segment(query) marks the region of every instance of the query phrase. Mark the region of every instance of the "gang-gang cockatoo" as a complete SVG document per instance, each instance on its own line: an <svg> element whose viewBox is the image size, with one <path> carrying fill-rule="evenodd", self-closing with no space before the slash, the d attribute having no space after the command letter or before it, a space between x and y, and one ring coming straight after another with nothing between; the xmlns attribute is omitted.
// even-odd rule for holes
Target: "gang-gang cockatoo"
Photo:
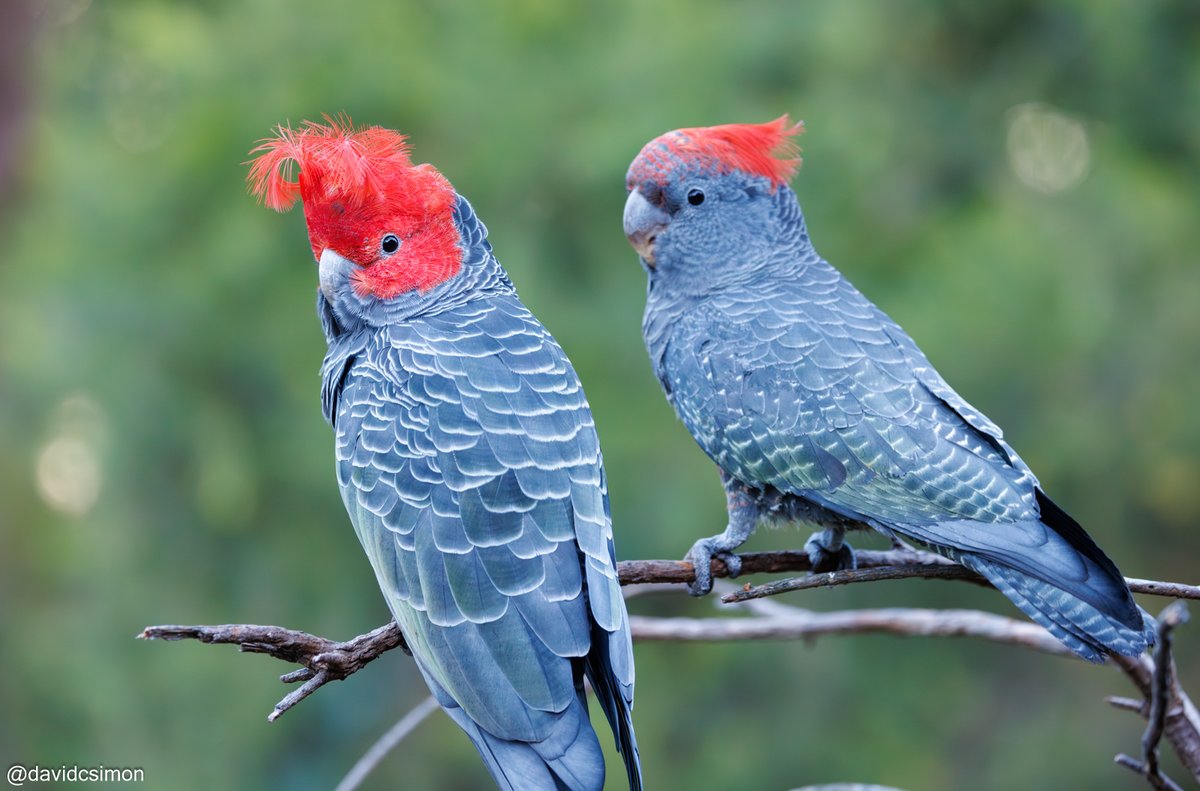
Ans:
<svg viewBox="0 0 1200 791"><path fill-rule="evenodd" d="M737 570L735 550L749 537L760 519L801 520L822 527L805 545L816 571L853 567L853 552L842 540L846 526L865 523L887 534L913 539L983 575L1030 617L1087 660L1101 660L1104 652L1137 655L1153 640L1153 620L1137 607L1119 570L1077 523L1045 494L1036 477L1007 443L996 425L952 390L906 333L816 252L789 180L799 162L790 138L802 129L783 117L773 122L675 130L648 142L628 169L624 229L650 278L642 330L654 371L681 420L720 469L729 508L725 532L696 542L689 554L696 570L695 594L711 589L710 559L715 553Z"/></svg>
<svg viewBox="0 0 1200 791"><path fill-rule="evenodd" d="M500 788L600 790L604 783L604 760L587 712L584 681L589 680L612 727L633 788L641 788L639 759L631 718L634 672L631 636L617 578L605 477L593 418L578 379L562 349L519 299L469 203L433 166L412 164L404 136L380 127L354 129L347 119L329 120L280 129L252 152L251 190L271 208L284 211L300 198L319 275L317 310L329 348L322 368L322 410L334 429L337 479L351 521L414 659L438 702L471 739Z"/></svg>

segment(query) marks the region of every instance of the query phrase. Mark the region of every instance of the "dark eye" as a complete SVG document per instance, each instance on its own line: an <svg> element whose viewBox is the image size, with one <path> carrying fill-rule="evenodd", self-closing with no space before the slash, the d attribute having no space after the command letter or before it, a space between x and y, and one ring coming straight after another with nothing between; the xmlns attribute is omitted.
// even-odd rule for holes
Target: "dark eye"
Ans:
<svg viewBox="0 0 1200 791"><path fill-rule="evenodd" d="M696 189L690 189L687 195L687 199L688 203L694 206L698 206L704 202L705 198L703 191Z"/></svg>
<svg viewBox="0 0 1200 791"><path fill-rule="evenodd" d="M389 255L394 253L400 248L400 239L394 234L386 234L381 241L381 249L383 253Z"/></svg>

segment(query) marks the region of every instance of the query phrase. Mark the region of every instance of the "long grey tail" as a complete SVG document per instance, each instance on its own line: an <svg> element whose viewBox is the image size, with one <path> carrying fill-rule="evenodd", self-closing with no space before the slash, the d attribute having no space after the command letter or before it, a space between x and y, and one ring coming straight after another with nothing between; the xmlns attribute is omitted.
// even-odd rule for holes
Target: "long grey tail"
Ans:
<svg viewBox="0 0 1200 791"><path fill-rule="evenodd" d="M610 635L604 632L599 626L593 625L593 647L586 660L585 673L608 720L616 741L618 751L622 758L627 772L630 791L643 791L642 779L639 753L632 722L631 702L627 700L625 691L613 670L614 652L628 645L629 638L626 631Z"/></svg>
<svg viewBox="0 0 1200 791"><path fill-rule="evenodd" d="M1155 642L1155 622L1134 601L1122 574L1085 531L1067 514L1038 489L1040 519L1013 523L945 522L934 525L896 528L936 547L941 552L981 574L1029 616L1075 652L1089 661L1103 662L1105 653L1134 656Z"/></svg>
<svg viewBox="0 0 1200 791"><path fill-rule="evenodd" d="M1137 613L1143 624L1132 626L1061 588L976 555L960 554L958 561L982 575L1029 617L1082 657L1092 662L1103 662L1106 652L1129 656L1138 655L1155 642L1154 620L1138 607Z"/></svg>
<svg viewBox="0 0 1200 791"><path fill-rule="evenodd" d="M549 737L539 742L512 741L500 738L482 729L459 706L447 707L446 711L467 734L479 752L492 776L502 791L602 791L605 777L605 763L597 738L588 718L586 699L581 688L580 694L560 717Z"/></svg>

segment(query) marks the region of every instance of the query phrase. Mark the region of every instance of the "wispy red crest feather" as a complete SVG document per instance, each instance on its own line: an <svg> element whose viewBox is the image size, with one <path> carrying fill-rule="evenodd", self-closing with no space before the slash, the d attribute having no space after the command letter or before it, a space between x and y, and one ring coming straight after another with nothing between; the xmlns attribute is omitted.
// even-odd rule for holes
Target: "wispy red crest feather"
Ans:
<svg viewBox="0 0 1200 791"><path fill-rule="evenodd" d="M378 194L387 179L412 167L406 137L394 131L375 126L356 130L346 116L334 118L324 116L325 124L308 121L297 131L283 125L278 127L276 137L263 140L251 153L254 157L248 179L252 193L267 206L278 211L288 210L298 198L332 198L352 204L365 202ZM303 176L293 179L293 171L297 166Z"/></svg>
<svg viewBox="0 0 1200 791"><path fill-rule="evenodd" d="M775 188L787 183L800 165L799 148L792 139L804 131L803 122L792 123L786 114L775 120L760 124L733 124L676 130L660 136L643 148L630 171L631 180L647 180L662 183L680 160L701 160L724 172L736 170L767 178Z"/></svg>

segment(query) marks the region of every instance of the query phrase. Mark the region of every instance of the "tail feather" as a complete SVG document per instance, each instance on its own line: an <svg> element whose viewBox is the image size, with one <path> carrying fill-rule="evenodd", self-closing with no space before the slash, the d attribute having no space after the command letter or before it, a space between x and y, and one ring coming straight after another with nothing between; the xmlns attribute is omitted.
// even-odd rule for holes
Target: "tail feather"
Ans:
<svg viewBox="0 0 1200 791"><path fill-rule="evenodd" d="M628 777L630 791L642 791L642 780L639 754L631 718L631 703L614 672L611 651L624 647L628 650L629 638L620 632L610 635L597 627L593 627L593 651L588 655L585 667L586 674L615 736L618 751L624 762Z"/></svg>
<svg viewBox="0 0 1200 791"><path fill-rule="evenodd" d="M1144 622L1140 632L1068 592L1042 581L975 555L963 554L956 558L964 565L982 575L1029 617L1082 657L1093 662L1103 662L1106 652L1129 656L1137 655L1153 644L1155 636L1153 619L1138 607L1138 612Z"/></svg>
<svg viewBox="0 0 1200 791"><path fill-rule="evenodd" d="M1040 512L1039 518L1007 523L986 523L969 520L951 520L932 524L896 525L894 530L914 537L984 576L1032 619L1043 626L1074 651L1090 661L1103 661L1105 652L1134 656L1155 642L1155 621L1136 604L1122 574L1080 525L1038 489L1036 493Z"/></svg>
<svg viewBox="0 0 1200 791"><path fill-rule="evenodd" d="M1075 520L1038 488L1036 494L1042 523L1046 525L1100 571L1090 581L1092 588L1102 590L1109 599L1093 602L1103 611L1125 626L1136 631L1144 626L1143 612L1135 603L1122 574L1113 562ZM1085 601L1092 601L1085 596Z"/></svg>
<svg viewBox="0 0 1200 791"><path fill-rule="evenodd" d="M478 750L492 776L502 791L600 791L604 785L604 759L597 739L588 719L586 703L581 694L559 718L550 736L541 742L525 742L502 739L482 729L460 707L447 708L447 712L467 734Z"/></svg>

